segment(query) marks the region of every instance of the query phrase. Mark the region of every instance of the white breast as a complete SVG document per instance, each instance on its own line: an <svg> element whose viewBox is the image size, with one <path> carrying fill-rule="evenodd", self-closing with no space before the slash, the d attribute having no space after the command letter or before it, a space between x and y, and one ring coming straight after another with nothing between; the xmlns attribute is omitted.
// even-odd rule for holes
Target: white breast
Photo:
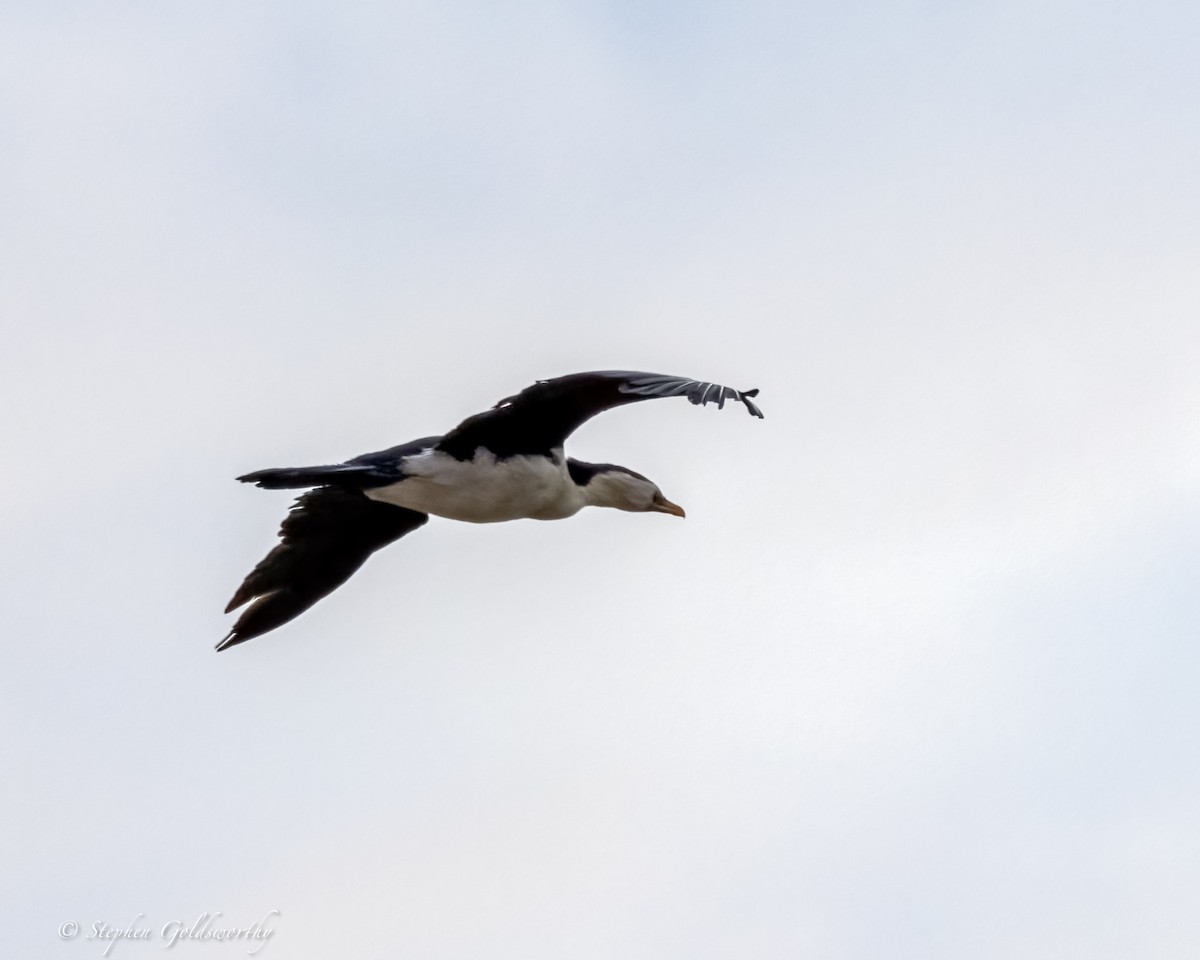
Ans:
<svg viewBox="0 0 1200 960"><path fill-rule="evenodd" d="M583 495L568 473L560 450L553 461L545 456L518 456L499 460L481 448L472 461L460 461L440 451L429 450L405 461L403 468L408 477L396 484L364 491L369 498L437 516L477 523L497 522L523 518L558 519L574 515L584 504Z"/></svg>

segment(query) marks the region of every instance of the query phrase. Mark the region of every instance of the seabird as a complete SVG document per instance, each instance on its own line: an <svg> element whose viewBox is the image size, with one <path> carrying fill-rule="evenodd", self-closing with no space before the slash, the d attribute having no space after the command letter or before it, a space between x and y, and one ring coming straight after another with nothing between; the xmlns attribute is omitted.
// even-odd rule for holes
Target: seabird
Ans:
<svg viewBox="0 0 1200 960"><path fill-rule="evenodd" d="M740 391L714 383L644 372L605 371L581 373L540 381L482 413L469 417L444 436L427 437L333 465L259 470L236 478L264 489L312 488L298 498L279 530L281 540L247 576L226 607L226 614L250 602L226 637L215 647L218 651L257 637L295 618L347 580L373 552L426 524L430 514L479 524L525 518L548 520L570 517L586 505L685 516L683 509L665 498L653 481L621 465L588 463L564 456L564 441L579 426L602 411L633 402L683 395L696 405L741 401L755 418L764 416L751 399L759 390Z"/></svg>

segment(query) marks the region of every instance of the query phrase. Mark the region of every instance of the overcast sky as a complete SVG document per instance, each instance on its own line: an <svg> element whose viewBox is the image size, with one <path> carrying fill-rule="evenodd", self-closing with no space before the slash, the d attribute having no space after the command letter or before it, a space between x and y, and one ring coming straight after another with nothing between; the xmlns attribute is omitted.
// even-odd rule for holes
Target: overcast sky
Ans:
<svg viewBox="0 0 1200 960"><path fill-rule="evenodd" d="M219 913L215 927L246 927L271 915L267 958L918 960L1193 958L1200 954L1200 375L1200 13L1194 3L547 3L9 2L0 11L0 440L4 450L0 799L6 956L86 960L104 955L93 924L152 929L152 941L116 944L117 960L161 955L163 926ZM688 510L687 520L592 510L564 522L476 526L433 519L291 625L218 656L225 601L273 541L291 497L233 483L249 469L333 461L444 430L538 378L599 368L645 369L758 388L766 420L665 400L606 413L571 438L574 456L628 464ZM246 955L246 944L184 941L169 952L208 960Z"/></svg>

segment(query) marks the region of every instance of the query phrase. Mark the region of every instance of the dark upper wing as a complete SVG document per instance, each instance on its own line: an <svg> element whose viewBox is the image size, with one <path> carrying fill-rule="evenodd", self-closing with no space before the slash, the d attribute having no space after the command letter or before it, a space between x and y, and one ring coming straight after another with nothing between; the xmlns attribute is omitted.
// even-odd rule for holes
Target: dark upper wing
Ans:
<svg viewBox="0 0 1200 960"><path fill-rule="evenodd" d="M301 495L282 524L279 535L282 539L245 579L225 609L227 613L248 602L254 601L241 615L230 632L217 646L218 651L248 640L290 621L346 581L365 561L371 553L423 525L429 515L371 500L359 491L322 486Z"/></svg>
<svg viewBox="0 0 1200 960"><path fill-rule="evenodd" d="M683 395L696 405L715 401L722 408L726 399L743 402L751 414L760 418L764 416L751 399L759 390L739 391L718 384L659 374L627 371L603 371L576 374L538 382L483 413L470 417L441 439L438 448L461 460L471 459L480 445L501 457L524 453L538 453L560 446L577 427L598 413L613 407L649 399Z"/></svg>

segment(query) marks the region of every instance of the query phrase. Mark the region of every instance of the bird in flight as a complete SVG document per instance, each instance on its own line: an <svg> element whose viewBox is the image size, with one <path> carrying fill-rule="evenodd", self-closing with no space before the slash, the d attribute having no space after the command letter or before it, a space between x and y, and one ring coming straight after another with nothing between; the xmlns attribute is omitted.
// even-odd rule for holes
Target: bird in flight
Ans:
<svg viewBox="0 0 1200 960"><path fill-rule="evenodd" d="M655 398L685 395L694 405L739 401L758 419L764 415L752 401L759 390L738 391L718 384L665 375L624 371L604 371L575 374L538 382L480 414L468 418L444 436L427 437L333 465L259 470L236 478L264 489L312 488L299 497L279 530L281 541L249 573L226 607L227 614L249 603L227 636L215 647L219 651L261 635L295 618L346 581L375 551L424 525L430 514L477 524L527 518L546 520L568 518L587 505L684 516L683 509L665 498L653 481L623 466L583 462L563 455L564 441L584 422L609 408Z"/></svg>

